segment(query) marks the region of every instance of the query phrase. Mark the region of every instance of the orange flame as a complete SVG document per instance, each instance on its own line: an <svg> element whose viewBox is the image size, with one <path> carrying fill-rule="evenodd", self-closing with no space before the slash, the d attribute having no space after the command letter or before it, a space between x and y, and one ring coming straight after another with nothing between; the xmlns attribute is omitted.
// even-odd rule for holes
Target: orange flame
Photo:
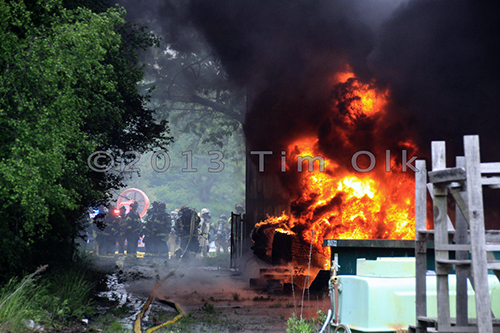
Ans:
<svg viewBox="0 0 500 333"><path fill-rule="evenodd" d="M413 173L399 171L395 166L395 161L391 159L391 171L383 173L364 173L343 169L333 160L324 157L324 172L320 171L317 164L312 172L305 170L300 174L301 195L292 205L292 212L290 216L283 214L278 217L271 217L255 226L266 224L276 225L278 232L290 234L296 230L300 230L299 236L307 243L312 242L318 251L328 255L330 248L323 248L323 239L415 239L414 198L414 182ZM344 115L347 124L352 124L361 117L372 117L383 114L388 96L388 92L377 92L368 85L357 82L352 73L340 73L335 76L334 82L349 82L349 88L338 100L348 100L348 107ZM289 144L290 157L286 160L294 163L299 156L321 156L317 137L309 137ZM414 143L409 139L399 145L416 150ZM339 135L347 137L345 133L340 132ZM287 165L287 169L292 169L292 165ZM346 127L345 131L352 130Z"/></svg>

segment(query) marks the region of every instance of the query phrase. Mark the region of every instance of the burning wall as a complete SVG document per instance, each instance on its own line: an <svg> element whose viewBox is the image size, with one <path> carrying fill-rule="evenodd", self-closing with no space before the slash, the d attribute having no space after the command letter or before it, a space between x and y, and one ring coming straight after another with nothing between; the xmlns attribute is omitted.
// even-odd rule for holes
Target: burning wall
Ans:
<svg viewBox="0 0 500 333"><path fill-rule="evenodd" d="M230 77L249 90L250 99L245 128L249 151L271 151L274 155L265 156L265 171L258 172L258 156L249 155L254 164L248 168L250 175L246 180L254 183L247 194L247 209L249 220L269 225L277 225L284 230L300 234L306 244L311 230L316 230L314 242L318 245L321 237L411 238L413 202L413 171L402 172L406 161L415 156L427 158L431 140L448 140L452 156L461 154L461 135L471 133L481 134L482 142L496 142L500 137L495 122L500 94L499 65L493 50L497 49L495 5L463 0L450 3L427 0L391 1L315 1L303 0L280 2L257 0L193 0L191 4L193 19L221 59ZM325 173L297 172L296 157L306 153L325 158ZM364 173L353 168L352 156L360 151L368 151L376 158L377 164L370 172ZM498 149L492 144L484 146L484 157L496 160L500 158ZM369 168L371 160L364 153L356 160L361 169ZM274 207L269 221L258 206ZM267 185L273 194L260 196L256 192ZM287 160L285 171L281 171L282 156ZM276 213L276 207L285 212L284 216ZM388 150L390 163L386 162Z"/></svg>
<svg viewBox="0 0 500 333"><path fill-rule="evenodd" d="M284 230L302 234L305 243L310 239L308 230L316 230L314 242L319 246L321 237L411 238L413 220L413 170L402 171L412 156L427 158L431 140L448 140L451 155L460 155L462 134L479 133L483 142L493 142L500 138L494 121L500 92L499 69L494 50L498 40L493 32L499 23L494 14L496 9L494 5L462 0L451 3L426 0L394 1L311 1L271 2L259 0L244 1L194 0L191 5L193 19L222 60L229 75L237 83L248 88L251 98L245 124L249 155L252 161L247 182L253 182L247 193L247 210L249 221L278 225ZM325 158L325 173L296 172L296 157L306 153ZM362 173L352 167L352 156L360 151L370 151L378 162L372 172ZM258 172L258 156L250 155L250 151L270 151L274 154L265 156L265 172ZM500 156L494 145L484 145L484 156L498 160ZM361 168L368 168L371 162L364 153L356 159ZM266 186L272 188L272 195L262 195L255 192ZM273 207L268 220L260 206ZM287 157L286 172L281 171L281 157ZM388 150L390 163L386 163Z"/></svg>
<svg viewBox="0 0 500 333"><path fill-rule="evenodd" d="M276 235L282 233L293 237L292 243L314 244L314 255L323 255L323 263L328 262L329 249L322 247L323 239L333 238L344 239L413 239L415 235L414 224L414 175L408 162L418 152L412 139L401 134L389 137L384 134L390 92L377 90L373 85L362 83L350 72L333 74L328 106L330 110L322 121L317 124L317 131L306 134L299 138L292 138L286 146L279 151L279 165L265 164L263 159L272 152L254 151L249 154L258 155L260 171L264 175L267 168L274 168L268 174L278 174L284 185L281 189L288 188L290 195L289 208L283 214L272 216L256 224L252 236L254 243L253 247L255 254L264 260L276 263L273 257L273 246L286 246L282 243L276 244ZM301 256L305 246L295 246L290 261L301 262L308 259ZM366 139L359 142L358 135ZM365 138L370 136L373 142Z"/></svg>
<svg viewBox="0 0 500 333"><path fill-rule="evenodd" d="M374 46L374 34L367 25L358 20L355 8L344 2L322 2L300 1L292 3L273 3L254 1L219 2L193 1L193 8L196 23L203 28L209 41L221 57L229 74L239 83L248 87L251 101L244 126L252 165L247 167L247 210L248 231L257 223L257 228L262 230L262 238L258 232L253 234L254 241L265 240L262 245L254 244L254 249L264 259L272 262L272 241L274 232L286 232L307 247L312 242L316 254L328 257L322 246L323 238L413 238L413 206L412 173L402 173L402 152L406 151L408 158L416 154L412 133L402 113L394 118L397 107L393 102L387 87L380 86L373 80L365 60ZM361 151L369 152L379 162L369 173L353 169L352 156ZM323 157L325 171L298 171L297 158L308 155ZM365 153L356 158L356 165L366 171L371 161ZM264 158L262 171L259 164L259 158ZM387 150L391 155L386 163Z"/></svg>

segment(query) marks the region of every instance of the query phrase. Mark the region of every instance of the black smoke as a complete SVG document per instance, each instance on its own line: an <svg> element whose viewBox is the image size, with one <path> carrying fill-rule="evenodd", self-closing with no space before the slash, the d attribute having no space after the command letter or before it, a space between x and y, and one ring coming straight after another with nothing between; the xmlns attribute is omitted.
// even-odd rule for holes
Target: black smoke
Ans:
<svg viewBox="0 0 500 333"><path fill-rule="evenodd" d="M390 150L399 155L402 148L400 144L412 135L412 121L409 115L395 111L396 117L389 115L382 117L359 119L347 138L338 134L348 126L341 110L335 110L334 106L338 100L334 92L348 87L333 86L332 79L336 73L345 71L348 65L361 82L373 82L373 74L367 59L376 47L377 33L383 22L395 8L394 2L376 1L377 5L369 1L312 1L308 0L276 1L253 0L249 1L192 0L190 6L193 22L221 59L230 78L236 83L249 88L251 100L244 127L249 150L273 151L273 156L267 157L268 165L279 165L280 151L288 149L287 144L304 137L318 136L321 154L337 161L343 169L351 169L351 158L358 150L370 150L382 163L385 150ZM299 175L292 172L280 173L279 167L271 171L283 178L283 187L295 195L300 192ZM390 104L391 108L397 109L396 105Z"/></svg>
<svg viewBox="0 0 500 333"><path fill-rule="evenodd" d="M231 81L249 91L250 100L244 127L249 149L274 151L275 164L279 165L279 152L295 139L315 133L320 139L319 146L325 155L339 158L347 166L353 153L360 149L382 152L388 149L397 153L406 137L417 141L420 156L429 159L431 140L446 140L450 166L454 164L452 157L463 154L462 136L468 134L480 134L482 160L500 161L498 122L500 118L500 73L498 52L500 48L498 10L496 2L468 0L443 1L429 0L360 0L356 1L322 0L242 0L138 1L139 5L127 8L143 17L142 11L149 11L146 16L175 42L188 47L194 42L193 31L201 34L212 50L220 59ZM348 143L336 133L344 127L340 111L331 113L335 87L331 87L331 76L344 69L347 63L360 81L373 84L382 91L387 89L391 92L387 115L377 121L361 120ZM158 8L148 9L153 4Z"/></svg>
<svg viewBox="0 0 500 333"><path fill-rule="evenodd" d="M498 138L496 126L499 92L499 68L497 51L500 41L496 35L499 23L495 2L418 0L405 2L371 1L336 1L192 0L190 8L193 20L222 60L231 78L237 83L250 86L255 93L254 102L247 117L247 135L251 144L260 149L272 142L279 146L281 135L300 135L316 128L330 109L327 100L329 75L341 69L348 63L359 78L366 81L373 77L381 87L389 87L394 101L392 119L398 118L400 129L417 131L417 139L422 152L427 155L432 140L447 140L456 154L461 154L462 135L480 133L486 157L499 158L497 150L492 148Z"/></svg>
<svg viewBox="0 0 500 333"><path fill-rule="evenodd" d="M463 154L463 135L480 134L482 161L496 161L500 159L498 122L500 118L500 73L498 52L500 48L498 10L496 3L470 0L444 1L427 0L393 1L337 1L191 0L192 19L222 59L230 76L239 84L247 85L254 92L252 104L247 115L245 130L250 149L276 150L293 140L309 133L319 133L321 149L329 156L342 157L341 163L348 164L348 158L354 152L336 132L343 124L338 114L332 114L329 75L342 69L347 62L361 81L374 82L380 90L388 88L391 92L390 112L382 121L361 123L349 141L355 141L356 148L374 151L390 149L394 151L405 137L416 140L420 156L429 159L431 140L444 140L447 144L449 165L454 166L454 156Z"/></svg>
<svg viewBox="0 0 500 333"><path fill-rule="evenodd" d="M190 4L195 25L204 32L207 39L222 60L229 75L234 81L249 88L253 101L246 119L246 136L253 149L273 150L278 149L295 138L311 132L317 132L318 125L329 110L329 97L332 85L327 82L333 74L345 68L348 62L355 72L368 75L368 68L365 59L374 47L374 34L368 27L357 20L354 8L348 7L348 2L306 1L267 1L263 0L247 1L238 0L234 1L194 1Z"/></svg>
<svg viewBox="0 0 500 333"><path fill-rule="evenodd" d="M484 158L499 160L499 151L495 146L500 136L497 128L500 92L498 52L500 41L496 33L500 27L497 17L498 9L496 2L471 1L436 1L422 0L412 1L398 9L382 26L378 34L376 45L367 60L374 76L378 82L389 85L393 93L395 101L415 119L419 133L418 139L420 147L430 147L430 140L446 140L453 154L462 154L462 136L468 134L479 134Z"/></svg>

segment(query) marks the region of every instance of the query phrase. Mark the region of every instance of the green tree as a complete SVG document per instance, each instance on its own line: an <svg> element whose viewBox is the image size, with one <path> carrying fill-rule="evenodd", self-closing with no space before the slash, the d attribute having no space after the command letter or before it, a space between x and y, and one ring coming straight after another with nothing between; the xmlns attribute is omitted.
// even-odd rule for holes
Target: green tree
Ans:
<svg viewBox="0 0 500 333"><path fill-rule="evenodd" d="M200 210L204 207L208 207L214 216L226 214L234 208L234 204L244 202L245 184L245 147L242 125L247 104L247 90L231 83L217 55L213 53L200 32L193 26L189 17L189 2L178 0L167 0L145 4L137 0L121 0L120 2L127 10L127 19L139 25L146 25L157 35L161 37L161 47L149 49L140 56L145 65L145 75L139 86L145 91L154 88L148 106L158 111L157 116L161 119L169 119L175 141L169 148L168 153L171 160L170 166L166 172L155 172L151 166L151 154L140 156L140 177L131 176L127 181L128 185L144 190L152 201L156 200L165 202L170 210L186 205ZM217 164L209 161L217 156L208 154L214 149L223 153L224 170L210 173L209 169L217 168ZM181 171L187 167L188 151L191 155L192 166L198 170L194 172ZM158 165L162 166L163 161L158 161Z"/></svg>
<svg viewBox="0 0 500 333"><path fill-rule="evenodd" d="M32 2L0 0L0 200L2 236L9 240L0 246L2 252L13 253L13 257L3 256L0 260L0 273L27 270L38 264L55 258L70 259L73 252L73 241L82 225L77 221L89 205L107 201L110 197L109 190L122 185L123 175L119 173L95 173L87 166L87 157L96 150L105 150L117 156L128 150L144 152L156 147L165 148L170 141L166 121L154 122L154 110L144 108L146 100L137 90L136 83L142 79L142 70L138 63L138 49L151 46L158 41L145 31L126 24L123 18L126 12L120 7L110 8L98 14L86 8L66 9L59 0Z"/></svg>
<svg viewBox="0 0 500 333"><path fill-rule="evenodd" d="M142 89L155 88L151 101L163 119L170 119L171 123L182 130L202 137L203 141L210 141L218 145L222 144L225 137L232 135L243 122L247 104L247 90L230 81L219 57L210 48L201 32L193 25L188 1L180 0L168 0L144 3L139 0L121 0L120 3L128 10L127 19L141 25L146 25L162 39L162 47L151 49L141 55L145 65L145 76L141 84Z"/></svg>
<svg viewBox="0 0 500 333"><path fill-rule="evenodd" d="M245 163L241 129L237 129L236 135L223 138L222 147L210 142L203 143L203 136L184 133L178 128L173 128L172 132L176 140L169 148L168 155L170 162L167 170L163 172L165 165L165 155L161 155L156 159L152 161L152 153L141 157L141 163L137 165L141 170L140 177L133 177L126 182L131 186L144 190L149 197L150 201L160 201L166 203L169 210L178 209L184 205L194 208L198 212L205 207L210 209L213 219L222 214L227 214L233 210L235 204L244 202L245 188Z"/></svg>

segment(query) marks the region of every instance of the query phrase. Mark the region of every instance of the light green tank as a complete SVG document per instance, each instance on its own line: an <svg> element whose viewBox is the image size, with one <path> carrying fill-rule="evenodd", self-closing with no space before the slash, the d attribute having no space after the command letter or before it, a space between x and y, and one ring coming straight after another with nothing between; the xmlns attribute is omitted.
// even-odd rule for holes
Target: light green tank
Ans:
<svg viewBox="0 0 500 333"><path fill-rule="evenodd" d="M416 321L415 306L415 258L379 258L375 260L357 259L357 275L338 275L341 291L339 295L340 323L347 325L354 332L394 332L398 330L407 330L409 325L414 325ZM427 275L427 316L432 317L437 317L436 282L436 275ZM500 314L500 284L494 275L488 276L493 314L498 318ZM449 275L450 303L450 313L453 318L456 312L455 305L456 275ZM469 318L476 317L474 292L469 282L468 289L468 308Z"/></svg>

